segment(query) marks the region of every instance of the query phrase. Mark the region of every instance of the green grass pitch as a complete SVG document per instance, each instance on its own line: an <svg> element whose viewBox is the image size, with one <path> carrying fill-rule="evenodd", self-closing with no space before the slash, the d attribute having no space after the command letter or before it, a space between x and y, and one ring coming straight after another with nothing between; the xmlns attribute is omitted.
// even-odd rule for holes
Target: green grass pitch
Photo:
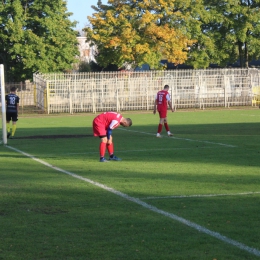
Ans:
<svg viewBox="0 0 260 260"><path fill-rule="evenodd" d="M95 114L20 116L17 126L16 139L8 141L8 146L0 145L0 259L93 259L152 260L179 259L183 260L260 259L260 109L242 109L232 110L224 109L207 111L178 111L174 113L168 112L168 122L174 137L168 137L164 128L162 133L163 138L155 138L159 119L158 114L154 115L150 112L126 112L122 115L133 119L133 126L129 128L120 127L113 131L115 155L123 159L119 162L99 163L99 138L92 137L92 121Z"/></svg>

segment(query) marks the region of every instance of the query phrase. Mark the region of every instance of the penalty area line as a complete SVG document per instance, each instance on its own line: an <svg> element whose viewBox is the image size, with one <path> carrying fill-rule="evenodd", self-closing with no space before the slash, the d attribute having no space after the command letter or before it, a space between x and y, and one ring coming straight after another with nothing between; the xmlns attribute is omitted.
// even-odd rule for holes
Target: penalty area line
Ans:
<svg viewBox="0 0 260 260"><path fill-rule="evenodd" d="M52 169L68 175L72 177L86 182L101 188L114 194L127 200L137 204L151 211L172 219L179 222L200 232L209 235L226 243L234 246L240 249L257 256L260 256L260 250L248 246L235 240L229 238L217 232L212 231L204 227L197 224L172 213L167 212L149 204L137 198L132 197L126 194L100 183L94 181L76 174L69 171L64 170L60 168L50 164L27 153L15 148L10 146L5 146L8 148L34 160Z"/></svg>
<svg viewBox="0 0 260 260"><path fill-rule="evenodd" d="M249 195L260 194L260 192L243 192L243 193L219 194L212 194L194 195L182 195L164 196L158 196L160 197L153 196L141 198L139 199L145 200L149 200L164 199L168 199L191 198L197 198L212 197L229 196L238 196Z"/></svg>
<svg viewBox="0 0 260 260"><path fill-rule="evenodd" d="M208 140L198 140L186 138L182 138L176 137L174 136L170 137L160 136L163 138L167 138L171 139L182 140L194 142L198 142L210 144L219 145L223 146L228 147L234 148L238 146L236 146L222 143L207 141ZM125 131L139 133L149 135L151 135L156 137L156 135L154 134L149 133L145 132L131 130L119 128L120 130Z"/></svg>

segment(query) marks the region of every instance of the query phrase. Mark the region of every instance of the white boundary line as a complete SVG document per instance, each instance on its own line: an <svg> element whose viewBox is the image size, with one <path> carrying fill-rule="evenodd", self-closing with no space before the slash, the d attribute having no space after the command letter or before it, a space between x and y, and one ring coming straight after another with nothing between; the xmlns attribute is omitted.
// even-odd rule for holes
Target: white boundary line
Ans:
<svg viewBox="0 0 260 260"><path fill-rule="evenodd" d="M176 148L172 147L172 148L152 149L148 149L132 150L117 150L117 153L142 152L156 151L177 150L185 150L202 149L213 149L217 148L212 146L209 146L205 147L196 147ZM70 155L77 155L94 154L99 154L99 151L91 151L91 152L73 153L60 153L59 155L67 156ZM58 154L53 154L49 153L47 154L41 154L39 155L43 157L46 156L49 158L53 156L56 157L57 155ZM34 156L36 156L35 154Z"/></svg>
<svg viewBox="0 0 260 260"><path fill-rule="evenodd" d="M84 181L101 188L123 198L127 200L135 203L145 208L162 215L170 218L183 224L187 226L195 229L200 232L204 233L220 240L228 244L230 244L240 249L248 252L257 256L260 256L260 250L253 248L222 235L219 233L210 230L204 227L183 218L176 215L159 209L151 205L144 202L137 198L132 197L128 195L114 189L102 184L76 174L62 169L58 167L52 165L27 153L10 146L5 146L8 148L24 155L48 167L57 171L61 172L78 179Z"/></svg>
<svg viewBox="0 0 260 260"><path fill-rule="evenodd" d="M237 146L221 143L219 143L208 141L197 140L185 138L180 138L176 137L172 136L174 137L166 137L170 139L175 139L188 141L197 142L212 144L219 145L227 147L233 147L231 148L237 147ZM151 133L143 132L139 131L135 131L121 128L119 128L120 130L132 132L144 134L149 135L153 135L156 139L156 135ZM164 138L164 136L161 137Z"/></svg>
<svg viewBox="0 0 260 260"><path fill-rule="evenodd" d="M242 114L240 115L245 116L249 117L249 116L254 117L257 116L256 117L260 116L260 114L256 115L251 115L246 114Z"/></svg>
<svg viewBox="0 0 260 260"><path fill-rule="evenodd" d="M154 149L148 149L132 150L117 150L117 153L122 153L137 152L141 152L158 151L175 150L185 150L202 149L212 149L216 147L212 147L208 146L206 147L189 147L183 148L185 147L179 148L180 147L174 148L175 147L171 148ZM92 152L76 153L64 153L64 155L72 155L89 154L99 154L99 152L98 151ZM42 153L41 156L43 156Z"/></svg>
<svg viewBox="0 0 260 260"><path fill-rule="evenodd" d="M148 200L165 199L169 199L174 198L172 199L185 198L198 198L211 197L228 196L236 196L249 195L260 194L260 192L245 192L243 193L220 194L213 194L195 195L183 195L163 196L155 197L153 196L141 198L140 199L144 200Z"/></svg>

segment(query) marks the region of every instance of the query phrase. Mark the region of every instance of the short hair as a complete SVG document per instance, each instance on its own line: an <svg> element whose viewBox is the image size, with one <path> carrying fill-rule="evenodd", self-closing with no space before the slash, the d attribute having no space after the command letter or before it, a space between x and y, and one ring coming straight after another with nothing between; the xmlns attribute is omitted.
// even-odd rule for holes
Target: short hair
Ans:
<svg viewBox="0 0 260 260"><path fill-rule="evenodd" d="M169 85L165 85L164 88L165 89L169 89Z"/></svg>
<svg viewBox="0 0 260 260"><path fill-rule="evenodd" d="M132 125L132 120L130 118L126 118L126 121L129 127Z"/></svg>
<svg viewBox="0 0 260 260"><path fill-rule="evenodd" d="M15 92L16 91L16 87L12 87L10 90L12 91L10 92Z"/></svg>

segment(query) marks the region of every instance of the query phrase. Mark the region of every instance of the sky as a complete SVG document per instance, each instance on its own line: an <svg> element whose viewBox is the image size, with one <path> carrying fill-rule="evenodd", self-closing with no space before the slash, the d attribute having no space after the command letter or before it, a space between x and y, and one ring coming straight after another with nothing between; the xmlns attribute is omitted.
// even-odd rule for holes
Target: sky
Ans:
<svg viewBox="0 0 260 260"><path fill-rule="evenodd" d="M70 18L71 21L78 21L77 27L75 28L80 30L86 26L89 22L87 18L87 16L92 16L92 14L94 11L91 7L91 5L97 6L97 4L98 0L67 0L67 6L68 12L72 12L73 14ZM107 4L107 0L102 0L102 4Z"/></svg>

